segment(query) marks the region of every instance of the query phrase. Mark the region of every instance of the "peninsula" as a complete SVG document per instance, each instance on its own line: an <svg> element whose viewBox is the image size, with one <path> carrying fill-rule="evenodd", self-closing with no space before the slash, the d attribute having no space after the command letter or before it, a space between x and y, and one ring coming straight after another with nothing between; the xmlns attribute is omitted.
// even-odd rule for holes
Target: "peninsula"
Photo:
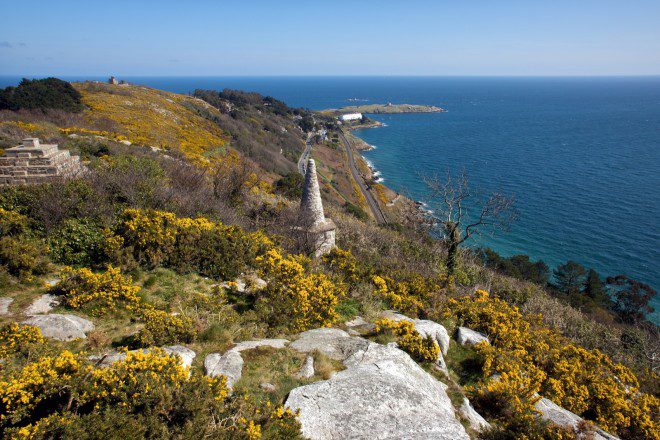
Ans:
<svg viewBox="0 0 660 440"><path fill-rule="evenodd" d="M429 105L397 104L388 103L386 104L369 104L354 106L348 106L337 109L330 109L324 110L320 113L335 115L336 116L343 114L350 113L377 114L390 114L413 113L426 113L443 112L447 110L436 106Z"/></svg>

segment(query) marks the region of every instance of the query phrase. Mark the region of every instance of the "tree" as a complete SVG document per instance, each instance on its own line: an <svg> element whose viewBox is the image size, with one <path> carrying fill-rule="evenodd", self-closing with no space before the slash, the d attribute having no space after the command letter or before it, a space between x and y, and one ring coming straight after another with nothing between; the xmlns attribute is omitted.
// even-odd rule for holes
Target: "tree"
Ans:
<svg viewBox="0 0 660 440"><path fill-rule="evenodd" d="M38 109L42 110L51 109L60 109L72 112L78 112L82 110L81 97L80 93L69 83L56 78L33 79L23 79L18 86L0 89L0 110L5 109L13 110L28 109Z"/></svg>
<svg viewBox="0 0 660 440"><path fill-rule="evenodd" d="M570 260L563 264L558 266L553 272L555 280L555 287L561 292L571 298L577 298L580 293L585 283L586 270L582 265Z"/></svg>
<svg viewBox="0 0 660 440"><path fill-rule="evenodd" d="M584 294L597 304L603 306L607 306L611 305L611 301L606 289L597 271L593 269L589 269L584 287Z"/></svg>
<svg viewBox="0 0 660 440"><path fill-rule="evenodd" d="M494 192L484 197L480 197L470 189L467 174L463 171L457 180L452 180L452 175L448 171L445 180L436 177L422 177L430 191L430 202L439 214L440 220L439 226L447 244L447 256L446 263L448 275L454 275L458 260L458 252L461 245L474 235L478 235L487 230L508 229L511 223L515 220L517 213L514 207L515 198ZM477 215L470 215L473 211Z"/></svg>
<svg viewBox="0 0 660 440"><path fill-rule="evenodd" d="M648 285L630 278L625 275L619 275L606 278L606 284L613 287L614 310L622 321L635 324L644 321L646 314L652 313L655 309L648 304L656 294L655 290Z"/></svg>

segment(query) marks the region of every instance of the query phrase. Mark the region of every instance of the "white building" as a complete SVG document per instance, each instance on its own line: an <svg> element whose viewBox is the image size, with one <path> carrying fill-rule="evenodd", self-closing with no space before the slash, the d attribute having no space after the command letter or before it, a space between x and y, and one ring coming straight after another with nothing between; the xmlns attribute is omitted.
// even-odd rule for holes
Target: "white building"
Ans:
<svg viewBox="0 0 660 440"><path fill-rule="evenodd" d="M340 116L339 119L344 122L348 121L359 120L363 117L361 113L348 113L350 114L345 114Z"/></svg>

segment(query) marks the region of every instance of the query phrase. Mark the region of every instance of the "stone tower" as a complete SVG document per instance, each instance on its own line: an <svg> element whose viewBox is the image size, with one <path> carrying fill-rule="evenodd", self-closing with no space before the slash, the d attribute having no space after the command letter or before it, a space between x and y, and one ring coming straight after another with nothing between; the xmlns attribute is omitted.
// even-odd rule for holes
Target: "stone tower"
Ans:
<svg viewBox="0 0 660 440"><path fill-rule="evenodd" d="M41 144L37 138L28 138L23 140L21 145L6 150L4 156L0 157L0 185L32 184L41 183L57 178L71 177L81 172L83 168L78 156L71 156L67 150L59 150L56 144Z"/></svg>
<svg viewBox="0 0 660 440"><path fill-rule="evenodd" d="M318 181L315 163L314 159L309 159L307 164L304 184L299 213L298 223L307 247L317 257L327 253L335 246L335 233L336 227L334 223L331 219L325 218Z"/></svg>

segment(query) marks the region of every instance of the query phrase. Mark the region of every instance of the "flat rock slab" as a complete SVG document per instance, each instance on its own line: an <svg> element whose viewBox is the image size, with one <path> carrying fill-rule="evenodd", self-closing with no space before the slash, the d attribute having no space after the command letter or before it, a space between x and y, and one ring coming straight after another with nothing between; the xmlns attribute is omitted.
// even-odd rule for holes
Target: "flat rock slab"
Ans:
<svg viewBox="0 0 660 440"><path fill-rule="evenodd" d="M475 345L481 342L489 343L489 340L487 336L483 334L465 327L459 327L457 333L457 340L459 344L464 345Z"/></svg>
<svg viewBox="0 0 660 440"><path fill-rule="evenodd" d="M241 378L243 365L244 362L239 351L230 350L224 354L212 353L206 356L204 363L206 374L211 377L215 377L219 375L224 375L227 379L227 385L231 388Z"/></svg>
<svg viewBox="0 0 660 440"><path fill-rule="evenodd" d="M6 316L10 314L9 312L9 308L10 304L14 301L14 298L9 298L3 297L1 298L0 299L0 316Z"/></svg>
<svg viewBox="0 0 660 440"><path fill-rule="evenodd" d="M234 347L229 350L239 352L246 350L254 349L260 347L270 347L274 348L279 349L285 348L290 341L286 339L264 339L260 340L245 341L237 343Z"/></svg>
<svg viewBox="0 0 660 440"><path fill-rule="evenodd" d="M39 328L43 336L54 339L64 341L68 341L76 339L82 339L86 338L86 333L94 329L93 323L88 320L75 315L65 314L48 314L46 315L35 315L22 322L25 324L35 326Z"/></svg>
<svg viewBox="0 0 660 440"><path fill-rule="evenodd" d="M315 351L319 351L332 359L342 361L358 351L366 349L369 343L367 340L357 337L352 337L346 332L342 330L334 328L321 328L311 330L301 333L297 339L288 345L290 348L303 353L310 353Z"/></svg>
<svg viewBox="0 0 660 440"><path fill-rule="evenodd" d="M442 383L436 380L415 363L408 355L396 348L370 343L365 349L356 352L346 360L347 369L335 374L331 379L296 388L289 393L285 406L294 410L299 409L303 435L313 440L342 439L426 439L466 440L470 438L455 416L453 407Z"/></svg>
<svg viewBox="0 0 660 440"><path fill-rule="evenodd" d="M48 313L55 307L59 305L59 299L57 296L49 294L43 294L38 298L24 311L25 315L31 315L44 314Z"/></svg>
<svg viewBox="0 0 660 440"><path fill-rule="evenodd" d="M546 398L541 398L535 405L535 409L539 412L541 418L561 427L572 429L574 432L578 433L583 420L582 418L568 410L563 408ZM591 436L595 440L619 440L619 438L608 433L597 427Z"/></svg>

